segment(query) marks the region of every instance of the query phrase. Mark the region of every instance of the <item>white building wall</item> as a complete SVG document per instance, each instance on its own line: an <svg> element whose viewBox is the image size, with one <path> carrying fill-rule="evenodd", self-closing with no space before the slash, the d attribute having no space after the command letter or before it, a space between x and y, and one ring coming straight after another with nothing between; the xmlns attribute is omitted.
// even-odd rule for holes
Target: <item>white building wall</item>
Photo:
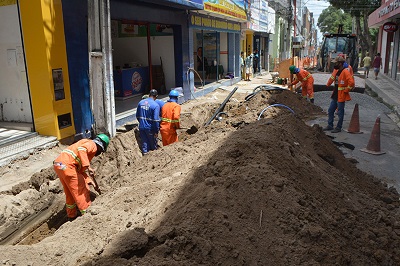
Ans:
<svg viewBox="0 0 400 266"><path fill-rule="evenodd" d="M25 69L25 63L22 42L20 32L20 26L16 3L13 5L0 6L0 121L25 122L32 123L32 118L31 107Z"/></svg>
<svg viewBox="0 0 400 266"><path fill-rule="evenodd" d="M386 59L386 56L385 56L387 52L387 43L388 33L385 31L383 31L382 38L382 46L381 53L382 63L381 67L382 65L381 73L383 73L383 71L386 61L385 63Z"/></svg>

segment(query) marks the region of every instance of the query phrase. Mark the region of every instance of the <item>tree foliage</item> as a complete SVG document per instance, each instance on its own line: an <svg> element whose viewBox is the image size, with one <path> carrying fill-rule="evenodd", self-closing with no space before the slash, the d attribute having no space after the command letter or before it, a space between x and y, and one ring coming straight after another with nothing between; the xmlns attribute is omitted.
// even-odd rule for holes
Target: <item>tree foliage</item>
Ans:
<svg viewBox="0 0 400 266"><path fill-rule="evenodd" d="M322 33L337 33L339 26L339 24L343 24L343 33L351 33L352 29L352 19L350 15L351 14L345 13L341 10L332 6L330 6L326 9L324 9L318 19L317 25Z"/></svg>
<svg viewBox="0 0 400 266"><path fill-rule="evenodd" d="M381 4L381 0L329 0L330 4L334 7L342 9L345 12L351 14L351 16L358 17L363 17L364 13L368 15L378 8Z"/></svg>
<svg viewBox="0 0 400 266"><path fill-rule="evenodd" d="M350 14L351 16L355 18L355 23L356 33L358 37L359 43L359 47L362 51L363 56L366 51L369 51L371 55L375 53L376 46L377 29L370 29L368 26L368 16L375 10L380 7L381 0L329 0L330 4L334 7L342 9L346 13Z"/></svg>

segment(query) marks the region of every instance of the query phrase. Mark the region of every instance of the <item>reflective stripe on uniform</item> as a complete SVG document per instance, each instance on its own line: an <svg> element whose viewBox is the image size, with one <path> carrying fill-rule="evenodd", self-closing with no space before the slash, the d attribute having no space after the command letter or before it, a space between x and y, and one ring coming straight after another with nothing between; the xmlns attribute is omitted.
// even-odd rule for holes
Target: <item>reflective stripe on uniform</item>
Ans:
<svg viewBox="0 0 400 266"><path fill-rule="evenodd" d="M139 117L136 119L143 119L149 121L159 122L160 120L157 119L157 120L149 118L143 117Z"/></svg>
<svg viewBox="0 0 400 266"><path fill-rule="evenodd" d="M330 78L330 79L335 80L335 78L332 74Z"/></svg>
<svg viewBox="0 0 400 266"><path fill-rule="evenodd" d="M302 81L306 81L311 75L312 74L308 74Z"/></svg>
<svg viewBox="0 0 400 266"><path fill-rule="evenodd" d="M180 121L178 118L178 120L174 120L166 118L161 118L161 121L171 123L176 123Z"/></svg>
<svg viewBox="0 0 400 266"><path fill-rule="evenodd" d="M76 203L75 203L72 205L66 204L66 208L70 209L74 209L76 207Z"/></svg>
<svg viewBox="0 0 400 266"><path fill-rule="evenodd" d="M347 88L345 87L338 87L338 89L339 91L344 90Z"/></svg>
<svg viewBox="0 0 400 266"><path fill-rule="evenodd" d="M79 157L72 151L68 149L66 149L61 152L64 152L70 154L78 164L78 170L80 170L82 165L82 163ZM86 150L85 148L84 150ZM79 151L79 148L78 149Z"/></svg>

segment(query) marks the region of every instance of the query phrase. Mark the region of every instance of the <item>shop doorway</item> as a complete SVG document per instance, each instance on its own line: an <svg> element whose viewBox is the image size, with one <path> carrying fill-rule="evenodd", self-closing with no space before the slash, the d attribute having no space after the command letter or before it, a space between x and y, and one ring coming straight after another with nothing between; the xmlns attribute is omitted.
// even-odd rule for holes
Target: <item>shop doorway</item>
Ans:
<svg viewBox="0 0 400 266"><path fill-rule="evenodd" d="M203 30L194 30L194 64L196 73L195 74L195 86L200 87L207 84L212 83L224 78L225 72L228 66L228 49L227 32L222 32Z"/></svg>
<svg viewBox="0 0 400 266"><path fill-rule="evenodd" d="M156 89L161 99L166 97L170 89L175 87L175 65L174 42L174 29L172 25L158 24L125 20L117 20L111 19L111 31L113 54L113 72L115 97L116 119L118 120L131 115L136 111L137 104L142 98L146 94L152 89Z"/></svg>
<svg viewBox="0 0 400 266"><path fill-rule="evenodd" d="M0 59L0 70L0 131L4 131L4 129L13 129L27 131L34 131L31 102L30 97L26 69L22 36L21 35L21 29L20 18L17 4L7 4L7 0L5 4L0 4Z"/></svg>

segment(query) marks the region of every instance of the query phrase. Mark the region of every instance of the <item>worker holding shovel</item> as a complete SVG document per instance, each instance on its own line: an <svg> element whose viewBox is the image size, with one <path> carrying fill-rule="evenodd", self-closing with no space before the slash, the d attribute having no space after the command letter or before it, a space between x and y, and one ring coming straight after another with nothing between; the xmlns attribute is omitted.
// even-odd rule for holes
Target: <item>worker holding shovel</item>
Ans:
<svg viewBox="0 0 400 266"><path fill-rule="evenodd" d="M66 208L68 219L73 220L78 216L77 209L79 209L81 215L85 214L86 210L91 204L89 185L93 185L100 195L100 191L94 178L94 170L90 167L90 163L93 158L106 151L109 144L109 137L104 134L98 134L95 139L82 139L63 150L54 162L53 167L63 186L66 199Z"/></svg>

